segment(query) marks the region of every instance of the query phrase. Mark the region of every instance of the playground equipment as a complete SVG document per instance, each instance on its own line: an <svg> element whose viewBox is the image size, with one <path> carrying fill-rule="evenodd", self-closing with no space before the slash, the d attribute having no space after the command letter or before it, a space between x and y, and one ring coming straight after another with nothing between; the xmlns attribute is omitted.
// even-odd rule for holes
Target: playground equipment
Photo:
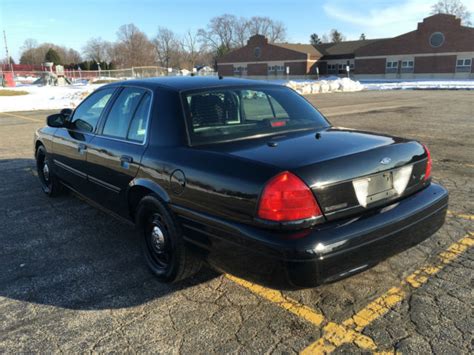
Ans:
<svg viewBox="0 0 474 355"><path fill-rule="evenodd" d="M56 73L54 73L52 69L53 67L53 63L48 62L43 64L50 70L42 73L39 79L32 83L38 85L42 85L61 86L70 85L71 81L65 76L64 67L60 65L56 65L55 68Z"/></svg>

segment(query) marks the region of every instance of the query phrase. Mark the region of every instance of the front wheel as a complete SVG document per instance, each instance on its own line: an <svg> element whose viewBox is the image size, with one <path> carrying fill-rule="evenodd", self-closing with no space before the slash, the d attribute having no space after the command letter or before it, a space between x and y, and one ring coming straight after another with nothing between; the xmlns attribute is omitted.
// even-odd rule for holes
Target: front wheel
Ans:
<svg viewBox="0 0 474 355"><path fill-rule="evenodd" d="M201 259L193 251L186 247L182 235L180 227L174 217L156 196L146 196L141 200L137 209L137 223L139 227L141 235L141 243L146 263L155 276L162 282L171 283L180 281L189 277L198 272L202 264Z"/></svg>
<svg viewBox="0 0 474 355"><path fill-rule="evenodd" d="M42 145L37 148L36 154L36 164L37 172L41 185L43 192L49 196L54 197L58 195L62 192L62 185L58 178L54 174L49 160L46 153L46 149Z"/></svg>

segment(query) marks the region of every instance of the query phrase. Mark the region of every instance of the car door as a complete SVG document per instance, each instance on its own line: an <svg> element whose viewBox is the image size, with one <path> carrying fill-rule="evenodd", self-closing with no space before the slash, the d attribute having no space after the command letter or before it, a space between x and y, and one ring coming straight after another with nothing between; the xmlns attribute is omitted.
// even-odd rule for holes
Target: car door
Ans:
<svg viewBox="0 0 474 355"><path fill-rule="evenodd" d="M89 142L87 158L87 170L90 192L101 205L123 216L128 216L128 205L126 199L126 193L129 183L137 174L142 156L146 148L146 136L152 100L152 93L148 90L135 87L124 87L117 95L110 109L104 118L99 128L98 134Z"/></svg>
<svg viewBox="0 0 474 355"><path fill-rule="evenodd" d="M88 145L94 135L102 114L114 94L115 88L108 88L96 91L83 101L76 109L66 123L66 127L57 129L53 138L53 160L55 167L56 173L64 182L80 192L84 192L87 182L87 176L85 166Z"/></svg>

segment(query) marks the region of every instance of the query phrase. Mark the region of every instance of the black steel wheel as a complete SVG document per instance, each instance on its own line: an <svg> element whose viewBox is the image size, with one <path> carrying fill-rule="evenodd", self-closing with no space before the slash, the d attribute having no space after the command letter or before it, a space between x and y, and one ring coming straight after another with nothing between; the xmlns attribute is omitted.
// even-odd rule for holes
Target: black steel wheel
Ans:
<svg viewBox="0 0 474 355"><path fill-rule="evenodd" d="M37 172L41 185L43 192L49 196L52 197L59 195L62 190L62 185L58 178L54 174L52 170L51 164L47 156L45 146L40 145L36 152L36 164Z"/></svg>
<svg viewBox="0 0 474 355"><path fill-rule="evenodd" d="M182 235L180 226L172 214L159 199L157 196L150 195L145 197L141 200L137 209L136 220L138 226L141 234L142 247L146 263L150 269L160 281L170 283L177 282L189 277L198 272L202 264L202 260L191 250L185 244Z"/></svg>

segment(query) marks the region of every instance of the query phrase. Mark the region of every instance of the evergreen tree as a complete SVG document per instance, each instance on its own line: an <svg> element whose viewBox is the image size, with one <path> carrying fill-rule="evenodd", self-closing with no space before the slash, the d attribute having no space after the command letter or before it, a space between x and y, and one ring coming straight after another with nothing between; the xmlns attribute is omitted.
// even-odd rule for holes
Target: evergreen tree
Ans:
<svg viewBox="0 0 474 355"><path fill-rule="evenodd" d="M51 62L55 64L56 65L61 64L61 59L57 51L52 48L49 48L45 55L45 62Z"/></svg>
<svg viewBox="0 0 474 355"><path fill-rule="evenodd" d="M310 35L310 43L314 46L321 44L322 44L322 41L320 37L315 33L314 33Z"/></svg>
<svg viewBox="0 0 474 355"><path fill-rule="evenodd" d="M362 33L360 36L359 40L366 40L366 36L365 33Z"/></svg>
<svg viewBox="0 0 474 355"><path fill-rule="evenodd" d="M342 33L335 29L333 29L332 31L331 29L330 38L332 43L339 43L344 41L345 39L345 38L342 34Z"/></svg>

